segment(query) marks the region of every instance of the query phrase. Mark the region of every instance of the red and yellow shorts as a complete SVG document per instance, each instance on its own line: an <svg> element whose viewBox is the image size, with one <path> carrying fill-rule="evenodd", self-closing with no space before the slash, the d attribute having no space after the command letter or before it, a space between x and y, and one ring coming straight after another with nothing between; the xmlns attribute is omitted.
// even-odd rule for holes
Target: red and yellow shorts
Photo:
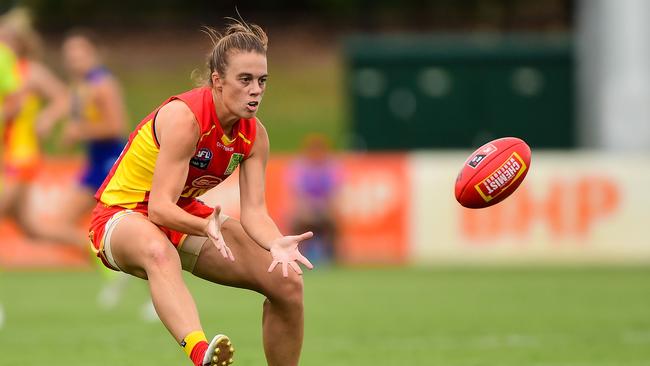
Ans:
<svg viewBox="0 0 650 366"><path fill-rule="evenodd" d="M120 271L112 256L110 249L110 238L113 229L120 219L130 214L140 214L148 217L148 208L146 204L140 204L132 209L128 209L118 206L109 206L99 201L92 213L89 236L92 245L92 249L105 266L116 271ZM214 209L197 200L193 200L188 204L181 206L185 211L195 216L206 218L212 214ZM175 247L179 249L187 236L187 234L158 225L157 225ZM220 217L221 222L226 219Z"/></svg>

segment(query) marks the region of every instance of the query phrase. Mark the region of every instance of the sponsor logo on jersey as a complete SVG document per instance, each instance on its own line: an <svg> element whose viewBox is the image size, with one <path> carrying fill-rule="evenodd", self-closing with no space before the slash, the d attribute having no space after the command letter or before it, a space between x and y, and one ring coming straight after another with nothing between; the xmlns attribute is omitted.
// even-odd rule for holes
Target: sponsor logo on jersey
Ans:
<svg viewBox="0 0 650 366"><path fill-rule="evenodd" d="M238 153L233 153L230 160L228 165L224 173L224 175L231 175L237 167L242 160L243 160L244 154Z"/></svg>
<svg viewBox="0 0 650 366"><path fill-rule="evenodd" d="M467 165L475 169L486 157L498 149L492 144L488 144L488 145L481 149L468 161Z"/></svg>
<svg viewBox="0 0 650 366"><path fill-rule="evenodd" d="M205 148L201 148L196 154L190 161L190 165L203 170L207 169L212 158L214 154L209 149Z"/></svg>
<svg viewBox="0 0 650 366"><path fill-rule="evenodd" d="M218 141L217 140L216 146L224 150L225 151L230 152L234 151L234 147L230 146L227 146Z"/></svg>
<svg viewBox="0 0 650 366"><path fill-rule="evenodd" d="M192 187L199 188L211 188L219 184L222 180L221 178L209 175L204 175L206 176L201 176L192 181Z"/></svg>

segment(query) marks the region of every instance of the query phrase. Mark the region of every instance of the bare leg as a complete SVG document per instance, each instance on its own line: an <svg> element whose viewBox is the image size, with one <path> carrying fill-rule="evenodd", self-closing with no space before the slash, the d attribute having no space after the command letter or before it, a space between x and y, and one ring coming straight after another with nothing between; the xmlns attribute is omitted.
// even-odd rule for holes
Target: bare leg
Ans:
<svg viewBox="0 0 650 366"><path fill-rule="evenodd" d="M83 247L88 247L88 240L86 232L80 227L79 222L83 215L88 213L95 206L96 202L91 192L86 187L79 187L74 191L69 193L65 196L68 198L60 209L59 214L53 221L44 223L40 222L30 211L23 207L17 215L20 223L24 230L33 236L40 239L50 240L55 242L71 244Z"/></svg>
<svg viewBox="0 0 650 366"><path fill-rule="evenodd" d="M110 310L116 307L120 300L122 295L126 288L129 281L133 277L127 274L119 272L109 280L106 280L106 284L101 289L97 296L98 305L105 310Z"/></svg>
<svg viewBox="0 0 650 366"><path fill-rule="evenodd" d="M11 179L5 179L0 190L0 219L8 215L14 215L17 203L19 198L25 194L23 193L26 189L25 184L15 180Z"/></svg>
<svg viewBox="0 0 650 366"><path fill-rule="evenodd" d="M14 215L17 200L25 189L24 185L17 181L10 179L5 179L0 188L0 219L1 219L8 215ZM5 313L2 305L0 302L0 329L4 326L5 320ZM1 180L6 177L0 177Z"/></svg>
<svg viewBox="0 0 650 366"><path fill-rule="evenodd" d="M36 223L36 218L30 216L28 208L28 195L30 186L27 182L8 179L4 184L2 194L0 198L0 218L7 216L11 216L22 231L22 233L28 237L33 238L37 236L34 230L36 225L31 223Z"/></svg>
<svg viewBox="0 0 650 366"><path fill-rule="evenodd" d="M195 303L182 278L180 259L176 250L160 230L144 216L137 214L131 214L122 218L113 231L111 239L112 252L117 263L125 272L144 279L148 279L152 300L160 319L174 337L179 342L192 331L202 330Z"/></svg>
<svg viewBox="0 0 650 366"><path fill-rule="evenodd" d="M298 366L302 345L304 323L303 302L303 281L301 276L289 270L289 278L283 278L278 267L274 273L268 273L267 269L271 262L271 257L269 252L259 246L246 234L238 221L233 219L228 219L222 227L222 233L226 242L235 256L235 262L224 259L211 242L206 242L203 247L194 270L194 274L209 281L220 284L254 290L266 296L263 306L263 336L265 354L269 366Z"/></svg>

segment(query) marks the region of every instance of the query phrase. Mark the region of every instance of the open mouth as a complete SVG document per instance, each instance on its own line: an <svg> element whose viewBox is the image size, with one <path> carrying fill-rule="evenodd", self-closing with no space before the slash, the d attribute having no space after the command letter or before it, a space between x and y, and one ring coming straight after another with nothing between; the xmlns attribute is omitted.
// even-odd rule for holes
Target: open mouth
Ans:
<svg viewBox="0 0 650 366"><path fill-rule="evenodd" d="M259 105L259 102L257 101L254 101L247 103L247 109L250 111L256 111Z"/></svg>

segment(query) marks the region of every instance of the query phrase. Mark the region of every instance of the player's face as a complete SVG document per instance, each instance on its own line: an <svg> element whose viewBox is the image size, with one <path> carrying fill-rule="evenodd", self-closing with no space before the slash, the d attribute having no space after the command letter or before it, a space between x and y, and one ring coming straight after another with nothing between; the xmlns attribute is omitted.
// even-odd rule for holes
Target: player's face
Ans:
<svg viewBox="0 0 650 366"><path fill-rule="evenodd" d="M71 37L63 43L63 56L66 67L74 77L82 78L96 66L97 61L95 48L89 41L82 37Z"/></svg>
<svg viewBox="0 0 650 366"><path fill-rule="evenodd" d="M240 118L253 118L256 114L261 102L266 86L266 82L268 77L266 56L255 52L236 52L229 55L228 62L224 77L220 78L215 84L221 91L223 103L230 112Z"/></svg>
<svg viewBox="0 0 650 366"><path fill-rule="evenodd" d="M17 42L15 33L5 26L0 25L0 41L9 47L14 51L17 49Z"/></svg>

